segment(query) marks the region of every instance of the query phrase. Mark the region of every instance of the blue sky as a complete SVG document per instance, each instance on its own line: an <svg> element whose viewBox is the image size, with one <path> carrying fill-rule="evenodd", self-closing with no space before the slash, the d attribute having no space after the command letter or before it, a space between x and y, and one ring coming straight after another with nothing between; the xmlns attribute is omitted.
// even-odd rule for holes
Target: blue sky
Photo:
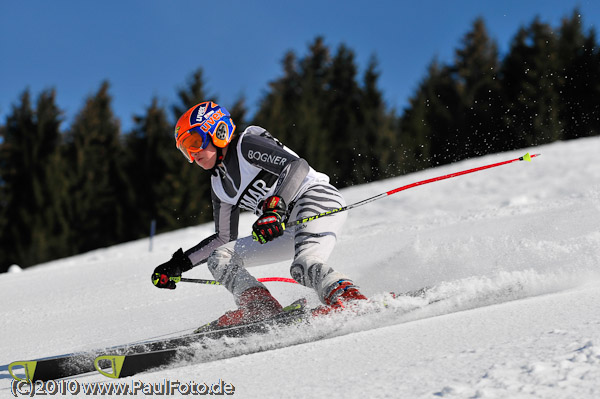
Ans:
<svg viewBox="0 0 600 399"><path fill-rule="evenodd" d="M23 91L28 87L35 98L43 89L54 88L67 125L82 107L86 98L97 91L103 79L110 82L113 108L125 131L132 127L132 115L142 115L154 96L168 107L176 101L176 93L198 67L203 67L207 91L217 96L222 105L229 106L241 95L245 95L251 115L268 87L268 83L282 75L281 61L286 51L291 50L301 57L306 55L308 46L318 34L322 36L333 51L342 43L353 49L361 74L372 54L378 58L381 75L378 83L388 105L400 112L425 74L427 65L436 57L443 62L451 62L455 50L477 16L484 17L491 37L497 42L502 55L507 51L511 40L520 26L529 24L536 16L555 27L578 6L581 12L585 30L598 28L600 21L600 0L545 0L493 1L482 0L360 1L350 0L260 1L124 0L115 1L55 0L1 0L0 5L0 120L2 124Z"/></svg>

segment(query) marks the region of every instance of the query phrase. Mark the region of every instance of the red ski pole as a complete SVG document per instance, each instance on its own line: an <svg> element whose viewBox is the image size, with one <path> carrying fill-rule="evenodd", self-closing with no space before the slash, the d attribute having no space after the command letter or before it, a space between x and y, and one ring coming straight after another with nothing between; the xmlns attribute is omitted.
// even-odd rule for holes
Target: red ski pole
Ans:
<svg viewBox="0 0 600 399"><path fill-rule="evenodd" d="M531 158L540 156L542 154L537 154L531 155L527 152L524 156L506 161L496 163L445 175L424 180L413 183L400 187L394 189L349 205L326 212L287 223L289 225L296 225L312 221L316 219L352 209L405 190L430 183L451 178L484 170L519 161L526 161L531 162Z"/></svg>
<svg viewBox="0 0 600 399"><path fill-rule="evenodd" d="M181 278L178 282L187 282L203 284L212 285L222 285L218 281L214 280L201 279L185 278ZM283 282L288 283L299 284L291 278L279 277L266 277L256 279L260 282Z"/></svg>

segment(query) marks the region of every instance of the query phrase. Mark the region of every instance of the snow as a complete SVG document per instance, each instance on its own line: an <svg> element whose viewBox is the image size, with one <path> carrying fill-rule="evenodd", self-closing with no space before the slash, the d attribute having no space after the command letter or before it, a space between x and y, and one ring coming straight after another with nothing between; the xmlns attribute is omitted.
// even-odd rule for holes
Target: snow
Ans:
<svg viewBox="0 0 600 399"><path fill-rule="evenodd" d="M20 266L16 264L14 264L9 267L7 272L10 273L18 273L22 272L22 270Z"/></svg>
<svg viewBox="0 0 600 399"><path fill-rule="evenodd" d="M216 355L227 356L227 350L255 351L268 344L276 349L212 361L199 351L196 361L119 380L128 384L173 381L214 384L223 381L235 386L234 398L306 398L310 397L393 398L600 398L600 166L600 136L482 157L413 174L342 190L349 204L415 181L518 157L528 151L543 154L530 162L519 162L411 189L350 211L346 229L330 262L338 269L353 277L367 295L390 306L382 312L360 317L336 317L320 320L308 328L288 327L269 336L244 339L228 350L222 342L214 345ZM150 282L151 271L179 247L190 248L213 231L213 225L208 224L156 236L152 253L145 239L43 264L15 273L0 274L1 331L0 352L0 397L12 396L8 363L141 340L165 334L187 332L233 308L233 300L222 287L180 283L176 291L158 290ZM310 289L286 283L267 283L275 296L284 304L306 295L312 305L317 303ZM383 293L417 289L433 285L430 298L447 298L429 305L419 298L393 300ZM252 268L256 277L288 276L288 262ZM81 383L114 381L93 372L75 379ZM213 278L202 265L186 274L188 278ZM240 231L249 234L252 215L243 214Z"/></svg>

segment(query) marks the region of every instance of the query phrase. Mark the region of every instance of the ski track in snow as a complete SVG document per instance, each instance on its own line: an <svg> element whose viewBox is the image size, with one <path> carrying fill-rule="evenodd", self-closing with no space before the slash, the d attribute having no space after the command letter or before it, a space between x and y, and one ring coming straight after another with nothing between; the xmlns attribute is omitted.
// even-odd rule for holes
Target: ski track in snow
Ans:
<svg viewBox="0 0 600 399"><path fill-rule="evenodd" d="M600 392L600 187L599 137L552 144L529 150L543 155L529 163L513 164L412 189L350 212L346 230L329 262L356 280L373 302L360 307L380 309L361 316L331 315L309 325L281 327L264 336L214 341L208 350L195 346L192 356L170 367L119 380L126 383L175 381L216 382L220 379L236 385L235 397L248 398L364 397L447 398L598 398ZM178 332L183 334L231 309L234 302L222 288L180 283L176 291L158 290L149 283L151 270L179 247L188 248L213 232L209 224L156 236L152 253L145 239L39 265L19 273L0 275L0 300L3 305L0 350L0 397L9 397L11 379L6 368L10 361L31 359L127 343ZM520 156L525 150L479 158L392 179L343 190L349 204L411 182ZM273 283L268 286L284 305L300 297L307 297L310 307L317 304L311 291L296 285ZM252 268L255 276L288 276L288 262ZM393 297L383 292L401 292L431 286L424 297ZM105 377L95 373L77 377L80 382L107 382ZM191 278L212 278L202 265L188 273ZM240 234L249 234L252 215L242 215Z"/></svg>

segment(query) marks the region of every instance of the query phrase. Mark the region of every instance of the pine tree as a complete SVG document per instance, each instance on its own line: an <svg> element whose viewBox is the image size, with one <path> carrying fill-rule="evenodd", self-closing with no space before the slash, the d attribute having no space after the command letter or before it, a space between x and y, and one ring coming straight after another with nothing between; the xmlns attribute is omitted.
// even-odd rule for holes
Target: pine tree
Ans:
<svg viewBox="0 0 600 399"><path fill-rule="evenodd" d="M287 52L282 62L283 77L269 83L271 90L261 101L259 109L253 119L253 123L263 127L269 131L284 144L291 148L318 170L329 173L333 180L338 180L335 169L340 157L332 157L330 145L331 141L329 133L324 122L324 114L329 112L326 91L328 87L329 71L331 60L329 50L321 37L317 37L309 47L309 54L299 60L293 52Z"/></svg>
<svg viewBox="0 0 600 399"><path fill-rule="evenodd" d="M60 137L61 112L55 104L55 90L49 90L41 93L37 101L36 109L32 109L29 91L22 93L19 106L13 106L12 113L7 118L7 124L2 130L2 138L0 146L0 184L1 202L0 214L2 263L0 267L3 271L13 262L25 267L61 255L61 243L65 234L65 222L62 217L61 170L57 154Z"/></svg>
<svg viewBox="0 0 600 399"><path fill-rule="evenodd" d="M246 106L246 102L245 98L241 95L236 101L231 108L227 108L229 111L232 119L236 125L236 129L235 133L239 134L244 131L247 126L246 118L248 111Z"/></svg>
<svg viewBox="0 0 600 399"><path fill-rule="evenodd" d="M495 152L503 148L502 140L504 135L503 131L499 129L501 116L499 112L502 98L500 84L496 77L499 67L498 53L497 46L489 37L483 19L479 18L474 22L472 30L465 35L462 41L462 47L456 50L456 58L454 66L454 72L463 111L461 116L464 120L458 136L458 140L460 154L459 158L484 155L491 152Z"/></svg>
<svg viewBox="0 0 600 399"><path fill-rule="evenodd" d="M409 173L430 167L432 155L431 144L431 138L432 132L428 120L428 109L429 101L427 95L426 81L423 81L417 91L409 100L409 105L404 110L402 116L398 118L399 141L398 152L401 173Z"/></svg>
<svg viewBox="0 0 600 399"><path fill-rule="evenodd" d="M502 79L505 95L505 113L503 125L508 128L510 140L506 149L519 148L551 142L561 138L561 122L559 118L560 101L558 85L559 81L559 68L557 48L557 38L550 26L536 19L526 28L521 28L513 39L509 53L503 62L502 71Z"/></svg>
<svg viewBox="0 0 600 399"><path fill-rule="evenodd" d="M396 125L396 117L393 112L387 111L383 96L377 84L379 76L377 57L372 56L364 73L360 97L361 111L359 115L362 128L358 133L364 138L366 145L362 150L365 154L365 158L362 163L366 181L372 181L401 174L401 163L404 159L399 147L398 127Z"/></svg>
<svg viewBox="0 0 600 399"><path fill-rule="evenodd" d="M132 131L125 138L126 153L125 168L133 196L132 206L128 213L133 215L129 224L130 234L133 238L143 237L147 235L152 221L156 222L158 231L166 231L178 227L177 217L172 208L173 201L172 194L179 183L177 175L180 169L181 158L178 151L174 151L173 128L167 117L165 109L159 105L158 99L154 98L144 115L134 117L135 125Z"/></svg>
<svg viewBox="0 0 600 399"><path fill-rule="evenodd" d="M94 95L89 97L67 133L64 157L68 164L68 169L70 207L69 224L71 228L71 243L73 252L81 252L121 242L126 235L126 213L128 188L123 170L123 148L121 143L119 122L111 111L111 98L108 92L109 88L108 82L103 82L98 92Z"/></svg>
<svg viewBox="0 0 600 399"><path fill-rule="evenodd" d="M302 91L300 73L298 65L298 61L294 53L290 51L285 54L282 62L283 72L283 77L269 83L270 91L261 99L259 108L254 116L252 123L261 126L270 131L282 142L295 150L302 156L306 156L306 152L303 147L299 147L302 143L302 136L297 134L298 128L296 125L297 118L296 113Z"/></svg>
<svg viewBox="0 0 600 399"><path fill-rule="evenodd" d="M567 139L572 139L600 134L600 103L598 99L600 95L600 53L593 29L586 35L583 31L580 12L575 8L570 18L563 18L559 31L559 36L557 46L558 55L560 64L558 91L561 99L560 119L562 123L562 138Z"/></svg>
<svg viewBox="0 0 600 399"><path fill-rule="evenodd" d="M315 115L321 122L328 136L320 139L327 144L328 152L328 163L324 170L339 178L333 182L341 186L347 186L368 181L370 177L370 173L368 169L370 162L369 144L363 130L364 122L360 88L356 81L357 69L354 60L354 54L346 45L340 45L328 68L324 89L318 95L324 98L326 102L321 109L328 110L321 115Z"/></svg>
<svg viewBox="0 0 600 399"><path fill-rule="evenodd" d="M360 85L357 79L357 70L354 52L344 44L340 45L332 57L322 37L317 37L309 46L307 55L298 59L293 52L288 52L282 61L283 76L270 83L271 91L262 99L260 108L254 119L256 123L268 129L285 144L309 161L314 168L329 175L333 183L340 187L373 180L379 176L389 176L397 174L399 170L396 148L397 129L394 115L386 111L381 92L377 87L378 72L376 59L372 57Z"/></svg>
<svg viewBox="0 0 600 399"><path fill-rule="evenodd" d="M179 101L180 102L172 107L173 115L177 119L191 107L203 101L212 101L218 103L217 97L207 92L205 88L204 73L202 68L198 68L187 81L185 87L177 89L177 93Z"/></svg>
<svg viewBox="0 0 600 399"><path fill-rule="evenodd" d="M457 83L450 67L441 65L435 59L430 65L426 76L420 84L415 95L410 100L410 106L405 110L400 122L401 128L401 148L407 160L402 164L406 172L417 170L431 166L435 166L457 161L466 156L464 145L465 119L464 110Z"/></svg>
<svg viewBox="0 0 600 399"><path fill-rule="evenodd" d="M292 117L287 123L293 124L295 128L289 142L290 147L306 158L316 169L327 173L335 184L342 180L337 165L346 161L340 154L332 153L331 149L335 134L329 130L329 126L324 121L326 115L332 112L325 92L328 88L331 59L329 48L325 45L323 37L317 37L309 47L309 54L299 61L299 97L296 103L285 104L292 110Z"/></svg>

